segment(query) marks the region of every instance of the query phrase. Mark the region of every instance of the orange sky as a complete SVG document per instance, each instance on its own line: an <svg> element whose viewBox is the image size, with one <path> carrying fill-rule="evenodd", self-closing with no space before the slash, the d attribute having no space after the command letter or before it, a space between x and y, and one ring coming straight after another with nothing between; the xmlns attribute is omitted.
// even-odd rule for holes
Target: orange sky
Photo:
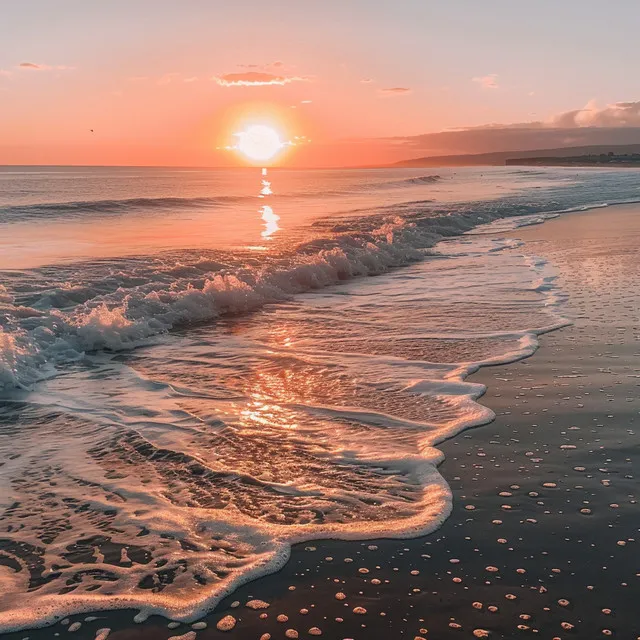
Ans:
<svg viewBox="0 0 640 640"><path fill-rule="evenodd" d="M640 106L629 93L628 66L639 58L631 25L640 23L640 4L623 0L616 7L616 30L601 30L611 12L600 2L569 0L563 3L541 0L535 13L507 0L432 2L425 0L327 0L320 2L236 0L232 3L150 0L108 2L22 0L3 7L0 40L0 164L84 164L221 166L239 163L238 155L216 148L234 143L232 134L247 122L264 122L277 127L285 139L304 134L312 143L288 150L278 161L289 166L332 166L380 164L417 156L556 146L606 141L640 141ZM606 130L628 128L626 137ZM508 123L496 129L485 124Z"/></svg>

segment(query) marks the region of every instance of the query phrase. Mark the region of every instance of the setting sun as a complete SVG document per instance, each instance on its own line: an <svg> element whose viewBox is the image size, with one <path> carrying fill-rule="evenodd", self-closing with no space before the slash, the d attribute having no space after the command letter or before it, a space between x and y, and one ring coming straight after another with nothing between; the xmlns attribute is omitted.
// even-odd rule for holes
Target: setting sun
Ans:
<svg viewBox="0 0 640 640"><path fill-rule="evenodd" d="M235 134L239 139L236 149L250 159L256 161L264 161L272 159L285 145L276 130L266 125L252 125L244 131Z"/></svg>

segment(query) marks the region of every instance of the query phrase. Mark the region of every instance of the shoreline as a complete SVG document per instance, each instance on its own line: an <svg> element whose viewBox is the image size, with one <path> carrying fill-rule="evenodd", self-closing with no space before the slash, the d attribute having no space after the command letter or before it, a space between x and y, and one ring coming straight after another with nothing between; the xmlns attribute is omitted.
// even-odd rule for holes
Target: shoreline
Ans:
<svg viewBox="0 0 640 640"><path fill-rule="evenodd" d="M420 635L423 623L431 634L459 634L458 623L466 630L488 628L495 634L516 632L500 625L508 624L499 611L496 616L484 608L467 612L462 603L467 601L465 589L478 589L483 598L476 601L486 603L502 580L502 570L487 573L484 566L473 567L478 561L477 553L468 548L467 536L460 537L460 529L478 535L485 544L498 525L487 525L488 530L477 533L468 525L487 512L496 509L496 500L509 503L514 494L506 480L500 482L511 496L499 496L483 491L470 503L467 495L475 482L489 490L496 478L486 476L482 459L470 467L460 465L458 448L465 449L464 456L484 459L502 455L499 448L508 440L512 425L502 424L504 416L512 416L511 409L525 402L519 393L506 404L505 395L515 391L503 379L554 376L552 366L554 350L565 356L573 347L565 332L575 331L573 326L544 336L535 358L522 360L513 364L484 367L474 375L473 382L490 383L482 403L498 414L495 422L480 429L467 430L437 446L446 455L440 469L455 495L453 514L442 527L425 538L359 542L321 541L294 546L289 562L279 573L268 575L240 587L219 605L216 612L206 617L209 627L206 631L198 631L198 637L221 637L215 629L215 621L229 614L242 619L228 637L260 637L260 633L272 633L274 638L283 636L285 628L296 628L304 638L307 628L319 627L327 637L388 638L400 633ZM97 629L112 626L112 638L157 638L188 633L190 626L182 623L174 632L167 629L166 620L154 617L142 626L133 626L131 611L97 614L99 619L83 625L74 637L93 638ZM594 216L592 211L568 214L537 227L516 229L506 235L528 238L530 242L544 242L538 237L548 235L550 225L578 216ZM251 595L271 603L266 620L260 619L258 612L230 606L233 601L245 602ZM7 638L37 638L66 633L66 629L57 624L35 631L6 634ZM422 609L437 608L438 612L429 611L423 618L430 618L434 622L422 622L405 609L412 609L417 599ZM548 491L558 487L549 487L545 490L547 504L557 503L558 511L564 500L560 491ZM511 536L504 535L507 542L498 544L500 558L509 566L508 550L511 546ZM537 512L535 504L527 504L525 499L516 511L524 513ZM455 610L465 612L464 625L461 615L452 616L457 620L448 620L441 615ZM290 624L278 623L273 619L281 611L290 617ZM522 482L522 466L509 474L514 482ZM544 402L531 397L526 403L538 404L538 412L545 413ZM465 574L469 567L478 574L473 584L465 585L471 574ZM411 620L402 631L397 630L398 617L404 620L409 616ZM560 378L565 385L579 384L580 378ZM345 602L334 599L337 591L349 594ZM354 607L369 609L367 614L353 614ZM538 465L535 456L525 456L523 460ZM524 424L529 420L524 412L516 417ZM487 576L491 579L490 589L480 583ZM74 621L83 621L87 614L70 617ZM498 513L513 512L498 505ZM302 607L310 613L296 613L294 609ZM380 581L379 585L371 582L371 573ZM488 433L495 430L500 431L498 439ZM434 553L429 549L434 546L445 548ZM511 578L512 590L521 588ZM465 503L475 508L462 510L461 505ZM559 614L568 611L567 607L560 605ZM336 622L335 617L344 617L345 622ZM535 476L538 466L528 470ZM559 449L564 457L569 449ZM483 621L485 627L472 627ZM504 599L498 605L500 610L505 605ZM538 361L543 353L547 361ZM611 212L619 208L609 207L606 211ZM535 544L528 549L535 554ZM507 466L516 462L500 462ZM532 598L531 606L539 606ZM557 468L552 473L556 475L561 472ZM435 599L430 599L427 594L436 595ZM345 562L350 556L355 562ZM527 601L526 593L519 597ZM521 624L528 626L526 617ZM494 560L492 566L501 564ZM579 514L578 521L586 514ZM451 556L455 548L456 557ZM518 615L532 615L525 612ZM375 625L374 631L368 625Z"/></svg>

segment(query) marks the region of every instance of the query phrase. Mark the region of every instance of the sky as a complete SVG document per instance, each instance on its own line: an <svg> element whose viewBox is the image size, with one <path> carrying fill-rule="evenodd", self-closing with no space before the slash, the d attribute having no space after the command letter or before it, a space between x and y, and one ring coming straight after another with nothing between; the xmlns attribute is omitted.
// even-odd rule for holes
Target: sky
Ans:
<svg viewBox="0 0 640 640"><path fill-rule="evenodd" d="M640 143L640 49L636 46L640 11L639 0L536 0L135 0L100 2L75 0L0 0L0 164L58 164L220 166L242 163L237 153L223 149L234 144L234 134L254 122L274 127L285 141L303 135L308 141L282 152L279 163L292 166L342 166L387 163L411 157L602 143Z"/></svg>

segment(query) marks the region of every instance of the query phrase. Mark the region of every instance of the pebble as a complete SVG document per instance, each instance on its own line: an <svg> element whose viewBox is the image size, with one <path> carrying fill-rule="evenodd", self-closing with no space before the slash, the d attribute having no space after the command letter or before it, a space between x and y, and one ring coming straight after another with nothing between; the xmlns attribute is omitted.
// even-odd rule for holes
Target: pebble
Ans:
<svg viewBox="0 0 640 640"><path fill-rule="evenodd" d="M218 622L216 626L218 630L223 631L228 631L232 630L235 626L237 621L234 617L230 615L226 615L220 620ZM195 633L194 636L195 638Z"/></svg>

